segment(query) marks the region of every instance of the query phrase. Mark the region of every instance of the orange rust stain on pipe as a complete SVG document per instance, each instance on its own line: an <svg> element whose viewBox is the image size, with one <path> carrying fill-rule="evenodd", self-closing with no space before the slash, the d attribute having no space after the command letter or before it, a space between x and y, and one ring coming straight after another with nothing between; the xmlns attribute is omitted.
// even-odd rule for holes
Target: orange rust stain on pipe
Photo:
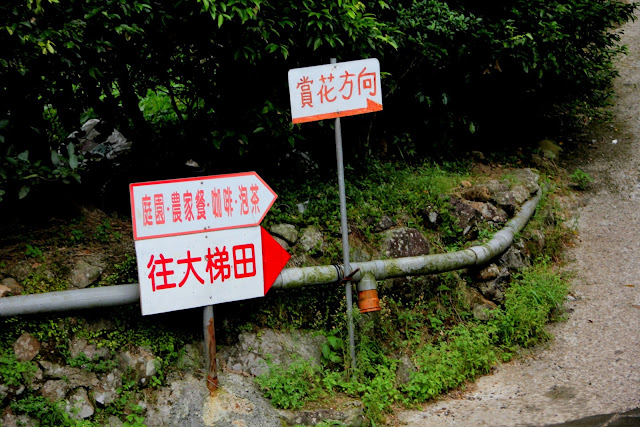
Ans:
<svg viewBox="0 0 640 427"><path fill-rule="evenodd" d="M216 344L215 335L214 320L210 319L207 327L208 335L208 348L209 362L207 380L207 386L210 392L210 395L213 395L217 390L219 385L218 380L217 374L216 357Z"/></svg>

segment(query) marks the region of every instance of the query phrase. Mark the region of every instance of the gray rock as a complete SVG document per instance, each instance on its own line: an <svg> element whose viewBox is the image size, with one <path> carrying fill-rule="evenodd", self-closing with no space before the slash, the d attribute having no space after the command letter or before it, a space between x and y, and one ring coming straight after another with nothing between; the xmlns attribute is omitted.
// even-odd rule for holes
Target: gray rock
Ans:
<svg viewBox="0 0 640 427"><path fill-rule="evenodd" d="M14 278L19 282L24 281L34 270L30 262L25 260L23 260L11 266L8 270L9 275Z"/></svg>
<svg viewBox="0 0 640 427"><path fill-rule="evenodd" d="M309 410L303 410L291 411L281 410L280 413L287 425L295 425L312 426L324 421L326 422L331 421L352 427L357 427L365 425L364 407L362 403L354 400L342 403L338 408L328 408Z"/></svg>
<svg viewBox="0 0 640 427"><path fill-rule="evenodd" d="M98 384L98 380L96 374L82 369L68 366L61 366L44 360L39 362L44 372L43 373L44 378L57 379L64 379L69 384L71 388L81 387L85 387L89 388Z"/></svg>
<svg viewBox="0 0 640 427"><path fill-rule="evenodd" d="M9 411L5 411L0 419L0 425L7 427L34 427L40 425L40 421L23 414L15 416L9 409Z"/></svg>
<svg viewBox="0 0 640 427"><path fill-rule="evenodd" d="M530 230L526 235L525 247L526 247L528 253L533 254L540 254L544 250L546 243L546 238L544 234L541 230Z"/></svg>
<svg viewBox="0 0 640 427"><path fill-rule="evenodd" d="M463 234L465 235L469 234L470 230L476 227L477 223L481 221L482 217L480 213L472 204L472 202L466 201L452 196L449 201L451 208L451 214L457 219L458 227L463 230Z"/></svg>
<svg viewBox="0 0 640 427"><path fill-rule="evenodd" d="M486 185L492 195L495 196L495 194L506 191L510 188L508 181L503 181L503 182L496 180L491 180L487 182L483 185Z"/></svg>
<svg viewBox="0 0 640 427"><path fill-rule="evenodd" d="M197 371L201 369L205 366L204 358L203 343L199 343L197 344L186 344L179 352L180 356L177 362L177 366L181 369L193 371Z"/></svg>
<svg viewBox="0 0 640 427"><path fill-rule="evenodd" d="M562 148L553 141L546 139L539 141L538 145L543 157L550 160L554 160L557 159L562 151Z"/></svg>
<svg viewBox="0 0 640 427"><path fill-rule="evenodd" d="M321 231L314 226L310 226L304 229L298 243L304 252L308 252L312 250L322 250L324 243L324 239Z"/></svg>
<svg viewBox="0 0 640 427"><path fill-rule="evenodd" d="M199 426L198 421L202 419L204 426L227 427L239 427L243 426L250 427L256 426L265 427L280 427L286 425L280 412L272 406L268 400L264 397L255 384L252 378L225 372L220 374L219 378L221 386L213 396L207 396L204 400L204 404L202 408L202 417L197 420L195 425Z"/></svg>
<svg viewBox="0 0 640 427"><path fill-rule="evenodd" d="M40 390L40 394L45 398L51 402L56 402L64 399L67 393L71 388L68 382L60 379L61 380L49 380L42 386Z"/></svg>
<svg viewBox="0 0 640 427"><path fill-rule="evenodd" d="M2 284L0 284L0 298L7 296L11 294L11 289L8 287Z"/></svg>
<svg viewBox="0 0 640 427"><path fill-rule="evenodd" d="M377 222L372 218L369 225L373 225L372 232L378 233L389 229L395 225L395 223L392 218L387 215L382 215L380 219Z"/></svg>
<svg viewBox="0 0 640 427"><path fill-rule="evenodd" d="M505 223L508 219L508 214L502 209L497 207L490 203L476 202L470 202L470 205L479 212L483 220L492 222L497 223Z"/></svg>
<svg viewBox="0 0 640 427"><path fill-rule="evenodd" d="M270 232L276 236L281 238L285 240L290 245L294 245L298 240L298 231L294 225L290 224L282 223L284 224L276 224L270 227Z"/></svg>
<svg viewBox="0 0 640 427"><path fill-rule="evenodd" d="M421 215L424 223L427 227L431 229L435 229L441 222L441 218L440 214L436 209L431 206L429 206L422 210Z"/></svg>
<svg viewBox="0 0 640 427"><path fill-rule="evenodd" d="M313 262L311 258L306 254L294 254L286 265L286 268L293 268L300 267L308 265L313 264Z"/></svg>
<svg viewBox="0 0 640 427"><path fill-rule="evenodd" d="M75 288L82 289L94 283L99 278L103 271L102 267L90 264L84 260L78 260L76 263L71 272L69 279L72 287Z"/></svg>
<svg viewBox="0 0 640 427"><path fill-rule="evenodd" d="M79 420L89 418L94 414L95 410L89 399L86 388L79 387L75 389L71 394L68 399L65 406L65 411L74 419Z"/></svg>
<svg viewBox="0 0 640 427"><path fill-rule="evenodd" d="M247 373L253 375L259 375L268 371L266 360L268 355L274 364L291 363L294 355L302 359L309 360L319 365L321 361L321 347L326 341L326 337L296 330L288 332L264 330L259 333L245 332L238 337L238 343L233 346L225 347L218 352L219 358L223 360L226 367L234 371Z"/></svg>
<svg viewBox="0 0 640 427"><path fill-rule="evenodd" d="M27 333L23 333L16 341L13 346L13 349L16 356L17 360L21 362L33 360L40 350L41 346L38 340L34 338L31 334Z"/></svg>
<svg viewBox="0 0 640 427"><path fill-rule="evenodd" d="M472 315L476 320L485 321L489 320L491 316L491 312L495 307L495 305L487 304L474 304L472 310Z"/></svg>
<svg viewBox="0 0 640 427"><path fill-rule="evenodd" d="M398 229L388 230L385 234L382 244L383 252L386 257L395 258L424 255L430 254L430 246L428 242L418 230L410 228L400 228Z"/></svg>
<svg viewBox="0 0 640 427"><path fill-rule="evenodd" d="M487 185L476 185L465 189L461 192L461 196L465 199L473 201L482 202L487 202L491 200L493 196L492 192Z"/></svg>
<svg viewBox="0 0 640 427"><path fill-rule="evenodd" d="M8 396L9 392L9 387L3 384L0 384L0 402L1 402Z"/></svg>
<svg viewBox="0 0 640 427"><path fill-rule="evenodd" d="M156 359L154 355L147 350L142 348L136 348L136 349L124 352L119 355L119 364L123 371L130 371L134 379L144 385L155 375L157 374Z"/></svg>
<svg viewBox="0 0 640 427"><path fill-rule="evenodd" d="M118 370L114 370L101 377L98 384L93 389L94 400L100 405L105 406L113 402L116 398L118 394L116 390L122 386L122 373Z"/></svg>
<svg viewBox="0 0 640 427"><path fill-rule="evenodd" d="M499 267L495 264L491 264L477 271L473 275L475 280L479 280L483 281L495 279L500 275L500 271Z"/></svg>
<svg viewBox="0 0 640 427"><path fill-rule="evenodd" d="M372 260L372 256L367 252L361 248L355 247L350 247L350 261L353 262L364 262Z"/></svg>
<svg viewBox="0 0 640 427"><path fill-rule="evenodd" d="M512 214L528 199L529 195L529 191L523 186L516 186L511 190L500 192L495 194L494 200L499 207Z"/></svg>
<svg viewBox="0 0 640 427"><path fill-rule="evenodd" d="M71 357L78 357L81 353L85 355L89 360L110 359L111 354L108 348L104 347L99 348L94 344L90 344L84 339L73 338L70 343L69 348L70 353Z"/></svg>
<svg viewBox="0 0 640 427"><path fill-rule="evenodd" d="M513 171L516 181L520 183L528 190L530 194L534 194L540 190L539 181L539 175L534 172L529 168L523 169L517 169Z"/></svg>
<svg viewBox="0 0 640 427"><path fill-rule="evenodd" d="M396 372L396 383L401 385L408 384L411 378L411 374L417 372L417 368L415 364L406 354L402 354L399 358L397 357L393 357L398 359L399 363Z"/></svg>
<svg viewBox="0 0 640 427"><path fill-rule="evenodd" d="M524 255L521 250L512 245L504 254L500 257L499 262L500 265L507 268L512 271L518 271L523 269L529 266L528 259Z"/></svg>
<svg viewBox="0 0 640 427"><path fill-rule="evenodd" d="M6 278L2 280L1 284L9 289L12 295L19 295L23 293L24 292L24 288L13 278Z"/></svg>
<svg viewBox="0 0 640 427"><path fill-rule="evenodd" d="M150 426L202 426L206 425L203 420L203 409L210 398L208 390L203 379L196 377L191 374L188 374L183 377L170 378L168 382L169 385L158 390L154 395L154 403L148 406L145 415L145 425ZM225 387L221 380L222 387Z"/></svg>
<svg viewBox="0 0 640 427"><path fill-rule="evenodd" d="M120 419L113 415L110 415L107 420L107 425L110 427L121 427L125 424Z"/></svg>
<svg viewBox="0 0 640 427"><path fill-rule="evenodd" d="M509 281L510 277L509 271L505 268L501 268L500 273L497 277L491 280L477 282L472 285L477 288L485 298L495 303L502 303L504 300L504 292L505 290L503 285Z"/></svg>

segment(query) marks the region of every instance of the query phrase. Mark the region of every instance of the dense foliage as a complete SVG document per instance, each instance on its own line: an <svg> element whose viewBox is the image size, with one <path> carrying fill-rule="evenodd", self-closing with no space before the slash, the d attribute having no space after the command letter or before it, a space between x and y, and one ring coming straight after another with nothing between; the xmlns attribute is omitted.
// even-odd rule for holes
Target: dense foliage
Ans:
<svg viewBox="0 0 640 427"><path fill-rule="evenodd" d="M612 60L621 49L615 27L633 17L635 5L615 0L511 0L503 2L416 0L399 2L339 0L333 2L274 0L196 0L174 2L111 0L96 2L85 0L7 0L0 5L0 42L3 48L0 60L0 197L23 198L35 182L80 180L81 158L63 139L89 117L97 117L113 125L134 142L130 168L143 178L180 176L184 162L194 158L208 173L254 169L288 170L301 162L295 153L306 152L321 166L333 164L331 123L291 125L286 74L288 69L325 63L333 56L341 61L372 57L380 58L383 74L384 112L351 118L344 128L350 159L374 155L408 156L433 152L445 153L454 145L492 143L538 137L540 118L562 116L574 118L605 102L613 75Z"/></svg>

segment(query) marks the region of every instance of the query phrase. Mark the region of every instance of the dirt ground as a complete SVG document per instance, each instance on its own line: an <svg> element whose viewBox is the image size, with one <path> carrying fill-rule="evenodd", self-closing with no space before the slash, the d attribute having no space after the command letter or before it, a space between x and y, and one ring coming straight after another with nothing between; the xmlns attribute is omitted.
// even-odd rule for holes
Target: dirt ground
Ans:
<svg viewBox="0 0 640 427"><path fill-rule="evenodd" d="M404 411L398 414L399 424L417 426L461 425L466 426L537 426L564 422L598 414L621 412L640 407L640 194L640 20L620 28L623 43L629 46L629 54L619 60L620 77L616 81L615 117L614 124L598 125L583 135L587 142L577 153L565 153L566 160L561 165L571 172L577 167L595 178L591 188L582 198L576 210L579 234L577 245L569 251L569 269L575 271L572 294L567 302L568 320L551 326L555 340L525 357L499 367L494 374L481 378L465 392L455 394L424 407L422 411Z"/></svg>

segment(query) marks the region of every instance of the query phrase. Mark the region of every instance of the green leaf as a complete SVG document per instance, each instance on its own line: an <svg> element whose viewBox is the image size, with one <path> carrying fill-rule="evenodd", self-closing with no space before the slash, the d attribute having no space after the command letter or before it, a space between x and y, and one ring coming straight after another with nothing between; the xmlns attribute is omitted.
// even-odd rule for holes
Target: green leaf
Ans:
<svg viewBox="0 0 640 427"><path fill-rule="evenodd" d="M0 130L6 128L9 122L9 120L5 119L1 120L0 121Z"/></svg>
<svg viewBox="0 0 640 427"><path fill-rule="evenodd" d="M19 160L28 161L29 152L30 151L26 150L17 155L17 157Z"/></svg>
<svg viewBox="0 0 640 427"><path fill-rule="evenodd" d="M334 336L328 336L327 339L328 342L332 349L341 349L343 346L343 342L341 338Z"/></svg>
<svg viewBox="0 0 640 427"><path fill-rule="evenodd" d="M313 50L316 50L322 43L322 39L318 37L319 38L316 38L313 46Z"/></svg>
<svg viewBox="0 0 640 427"><path fill-rule="evenodd" d="M224 18L223 14L219 14L217 19L218 27L220 28L222 26Z"/></svg>
<svg viewBox="0 0 640 427"><path fill-rule="evenodd" d="M19 192L18 197L19 195L19 199L21 199L25 198L28 194L30 190L30 187L26 185L24 185L20 188Z"/></svg>
<svg viewBox="0 0 640 427"><path fill-rule="evenodd" d="M78 165L78 159L76 155L75 154L71 154L69 157L69 165L73 170L77 169Z"/></svg>
<svg viewBox="0 0 640 427"><path fill-rule="evenodd" d="M54 166L59 166L60 162L60 159L58 153L54 150L52 150L51 153L51 160Z"/></svg>

